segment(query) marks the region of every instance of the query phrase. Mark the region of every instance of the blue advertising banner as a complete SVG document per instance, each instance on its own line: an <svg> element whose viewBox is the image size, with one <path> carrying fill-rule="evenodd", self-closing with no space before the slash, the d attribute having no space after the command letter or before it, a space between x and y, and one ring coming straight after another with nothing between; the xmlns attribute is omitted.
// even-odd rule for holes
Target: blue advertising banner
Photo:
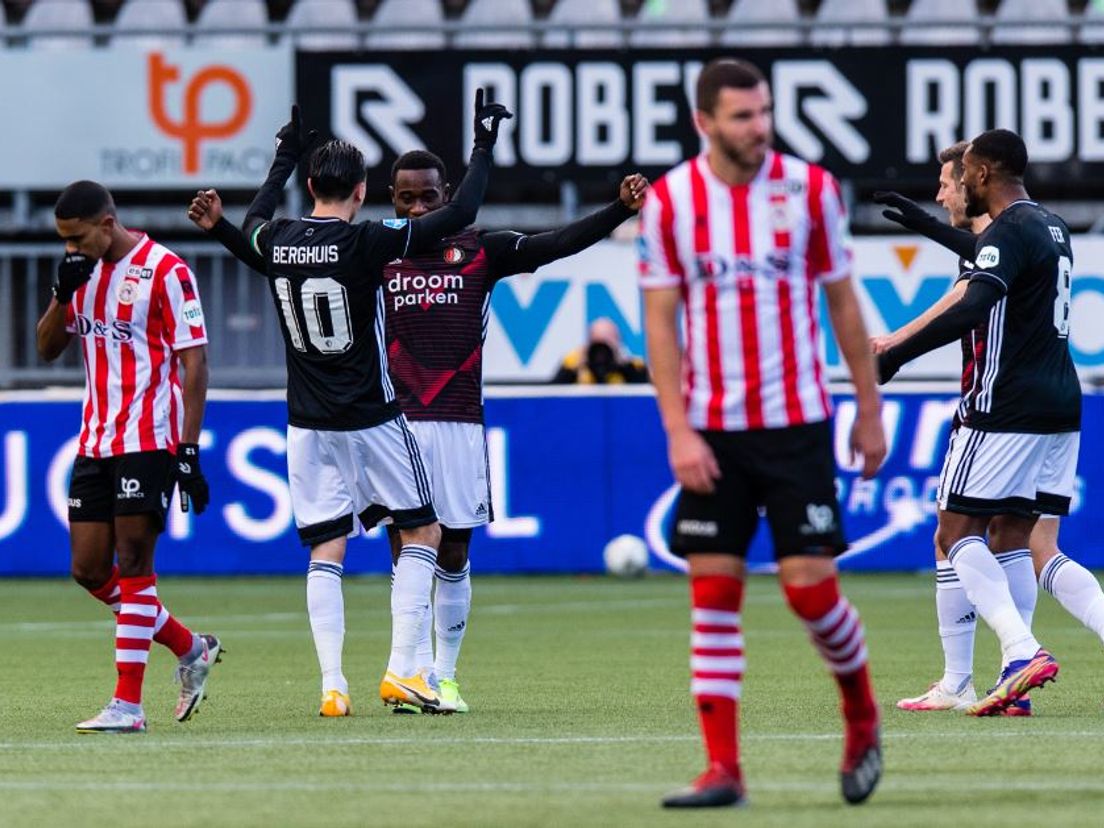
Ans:
<svg viewBox="0 0 1104 828"><path fill-rule="evenodd" d="M652 397L645 387L607 396L575 389L532 388L495 391L487 405L489 454L496 523L478 532L473 545L473 567L482 573L600 572L604 544L624 532L646 538L656 567L678 565L666 552L665 533L676 494L667 464L665 442ZM279 394L220 396L209 403L203 440L203 465L214 495L209 510L199 517L181 512L175 500L158 553L158 571L165 574L303 573L308 559L296 536L286 484L285 406ZM863 482L847 464L847 437L856 409L848 395L836 395L836 447L840 468L838 487L851 549L841 565L855 570L917 570L931 567L935 491L955 402L953 394L922 393L889 394L883 408L890 454L878 478ZM68 571L67 484L74 454L80 404L74 399L46 400L40 394L7 396L0 405L0 575L65 575ZM1104 494L1104 470L1092 459L1104 456L1104 396L1087 395L1077 488L1071 516L1062 523L1061 544L1066 552L1090 567L1104 567L1104 535L1089 506ZM352 541L346 567L352 572L384 572L390 567L386 543L378 531ZM762 531L755 540L750 562L761 568L770 564L769 537Z"/></svg>

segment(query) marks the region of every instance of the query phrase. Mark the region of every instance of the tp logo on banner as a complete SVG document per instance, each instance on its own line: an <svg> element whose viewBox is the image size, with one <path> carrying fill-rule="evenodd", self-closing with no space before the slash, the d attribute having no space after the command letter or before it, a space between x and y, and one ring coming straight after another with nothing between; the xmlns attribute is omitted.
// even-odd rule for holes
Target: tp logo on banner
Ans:
<svg viewBox="0 0 1104 828"><path fill-rule="evenodd" d="M184 152L183 171L192 176L200 170L200 145L202 141L228 139L240 132L247 123L252 112L252 97L248 82L242 74L227 65L210 65L195 73L183 88L182 118L176 121L170 118L166 109L166 87L181 80L179 67L169 64L159 52L152 52L148 59L148 91L149 109L155 124L165 134L182 142ZM204 92L218 84L227 85L234 97L233 114L221 121L207 121L203 120L202 103Z"/></svg>

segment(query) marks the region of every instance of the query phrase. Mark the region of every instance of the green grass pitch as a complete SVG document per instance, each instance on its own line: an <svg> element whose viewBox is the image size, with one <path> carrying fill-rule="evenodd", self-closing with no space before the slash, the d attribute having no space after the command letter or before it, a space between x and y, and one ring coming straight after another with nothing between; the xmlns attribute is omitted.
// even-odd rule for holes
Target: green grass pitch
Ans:
<svg viewBox="0 0 1104 828"><path fill-rule="evenodd" d="M893 708L895 699L920 692L941 669L931 575L846 576L845 589L864 615L884 720L886 775L871 802L856 809L841 804L837 780L840 740L834 687L770 578L752 578L745 613L749 670L744 689L743 751L751 808L696 814L662 812L657 799L700 772L704 760L688 695L686 584L681 578L656 576L630 583L594 578L475 578L475 608L461 663L462 689L474 712L464 717L391 716L375 697L390 639L386 579L348 579L346 661L356 716L341 721L317 718L318 680L301 579L161 580L161 595L182 621L222 636L229 653L210 680L210 697L191 723L173 722L172 656L156 648L147 673L145 704L151 731L143 736L79 736L71 728L105 702L112 688L111 626L107 611L67 581L0 581L0 826L403 826L774 826L1099 825L1104 807L1104 649L1045 594L1040 596L1036 631L1063 663L1059 682L1036 694L1036 718L973 720L957 714L906 714ZM997 644L983 627L978 636L979 683L984 685L998 670Z"/></svg>

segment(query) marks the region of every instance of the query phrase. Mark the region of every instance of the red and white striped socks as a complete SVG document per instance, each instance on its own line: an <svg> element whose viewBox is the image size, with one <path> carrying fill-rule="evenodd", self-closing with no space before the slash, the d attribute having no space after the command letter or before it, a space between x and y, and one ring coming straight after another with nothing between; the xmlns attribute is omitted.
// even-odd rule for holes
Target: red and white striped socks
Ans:
<svg viewBox="0 0 1104 828"><path fill-rule="evenodd" d="M720 764L733 778L740 779L738 736L738 715L745 661L741 619L743 581L733 576L710 575L692 578L691 691L698 709L699 719L707 754L711 764Z"/></svg>
<svg viewBox="0 0 1104 828"><path fill-rule="evenodd" d="M156 588L156 575L137 577L123 577L119 579L120 595L120 608L117 617L116 640L116 661L118 677L114 698L140 706L144 673L153 636L153 629L159 610Z"/></svg>
<svg viewBox="0 0 1104 828"><path fill-rule="evenodd" d="M167 609L158 601L158 612L153 628L153 641L167 647L178 658L183 658L191 653L196 643L196 636L167 611ZM109 580L99 588L89 591L91 595L109 607L117 617L119 613L121 598L120 576L118 567L114 566Z"/></svg>
<svg viewBox="0 0 1104 828"><path fill-rule="evenodd" d="M863 628L857 611L839 592L837 576L833 575L812 586L783 585L785 596L792 609L804 622L814 645L839 685L843 713L847 728L847 753L865 746L872 738L878 726L879 714L869 675L867 652Z"/></svg>

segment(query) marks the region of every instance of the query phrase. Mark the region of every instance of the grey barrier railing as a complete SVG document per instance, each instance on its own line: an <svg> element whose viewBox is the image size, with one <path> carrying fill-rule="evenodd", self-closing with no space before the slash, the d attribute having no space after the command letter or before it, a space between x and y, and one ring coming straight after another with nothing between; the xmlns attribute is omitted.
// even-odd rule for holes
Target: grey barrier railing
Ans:
<svg viewBox="0 0 1104 828"><path fill-rule="evenodd" d="M210 343L208 347L212 386L249 388L279 387L285 384L283 342L267 284L215 244L181 243L169 245L195 272L204 309ZM0 244L0 305L8 318L0 328L0 388L82 384L85 378L79 349L75 342L51 365L38 356L35 344L35 325L50 300L50 289L62 248L59 244Z"/></svg>

